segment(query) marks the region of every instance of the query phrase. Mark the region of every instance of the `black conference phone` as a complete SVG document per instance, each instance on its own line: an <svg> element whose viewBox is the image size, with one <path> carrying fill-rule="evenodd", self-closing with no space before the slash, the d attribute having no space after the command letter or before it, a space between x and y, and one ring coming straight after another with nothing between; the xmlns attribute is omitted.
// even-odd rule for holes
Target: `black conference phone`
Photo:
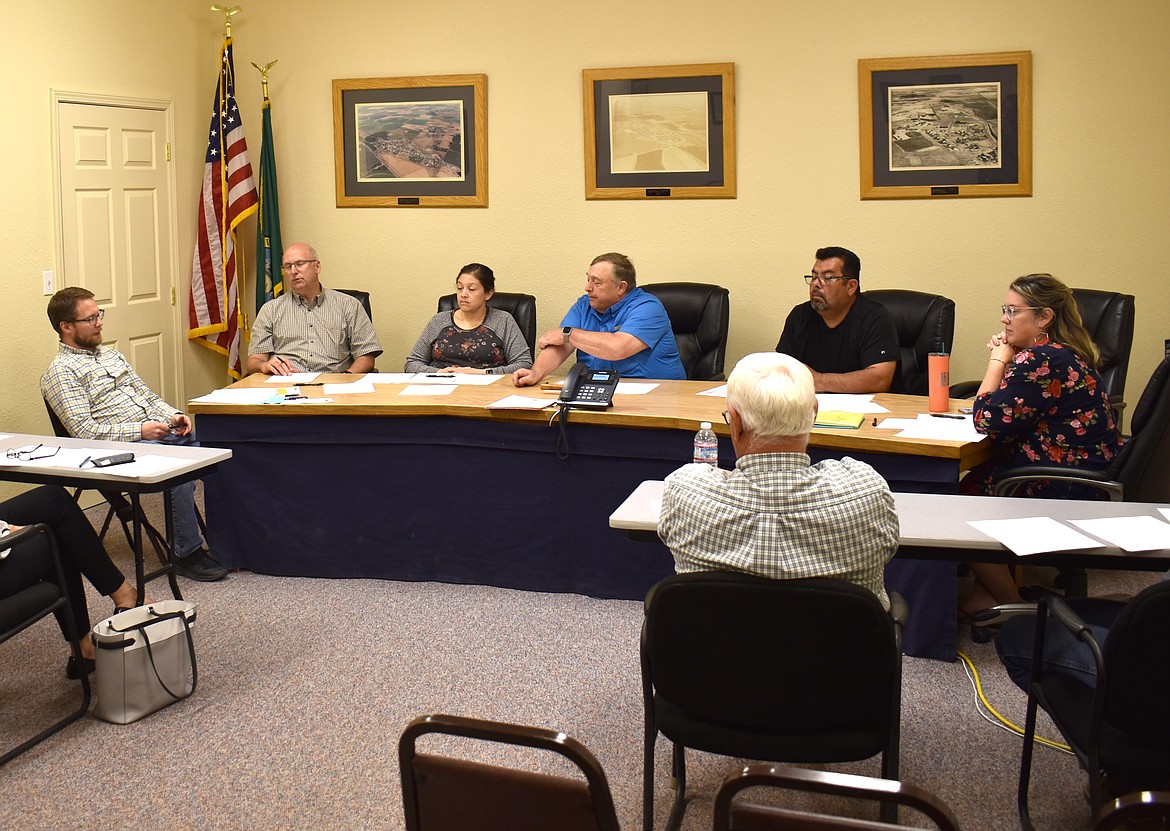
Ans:
<svg viewBox="0 0 1170 831"><path fill-rule="evenodd" d="M561 403L568 406L581 408L602 409L613 406L612 398L620 377L617 372L610 370L590 370L582 363L576 363L565 378L559 398Z"/></svg>

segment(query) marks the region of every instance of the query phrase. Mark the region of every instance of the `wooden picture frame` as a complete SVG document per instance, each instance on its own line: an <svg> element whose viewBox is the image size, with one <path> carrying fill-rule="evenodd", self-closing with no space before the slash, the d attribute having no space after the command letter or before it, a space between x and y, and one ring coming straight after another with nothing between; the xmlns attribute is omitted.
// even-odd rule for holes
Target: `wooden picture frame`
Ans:
<svg viewBox="0 0 1170 831"><path fill-rule="evenodd" d="M585 199L633 199L736 198L734 62L583 70Z"/></svg>
<svg viewBox="0 0 1170 831"><path fill-rule="evenodd" d="M861 199L931 198L1032 195L1032 110L1031 51L923 57L867 59L858 60L860 183Z"/></svg>
<svg viewBox="0 0 1170 831"><path fill-rule="evenodd" d="M332 81L335 158L336 203L338 207L486 207L488 203L486 74L339 79Z"/></svg>

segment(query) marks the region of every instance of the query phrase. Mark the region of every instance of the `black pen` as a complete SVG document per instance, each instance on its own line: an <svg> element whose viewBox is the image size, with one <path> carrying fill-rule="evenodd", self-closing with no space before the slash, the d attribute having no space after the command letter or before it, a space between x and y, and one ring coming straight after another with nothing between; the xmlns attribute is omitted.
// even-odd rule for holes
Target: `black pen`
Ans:
<svg viewBox="0 0 1170 831"><path fill-rule="evenodd" d="M446 374L428 374L424 377L430 378L434 378L453 379L453 374L448 373Z"/></svg>
<svg viewBox="0 0 1170 831"><path fill-rule="evenodd" d="M91 456L87 456L79 466L79 469L84 467L86 464L90 462L92 457Z"/></svg>
<svg viewBox="0 0 1170 831"><path fill-rule="evenodd" d="M966 417L962 415L943 413L931 413L931 417L936 417L952 419L957 419L962 420Z"/></svg>

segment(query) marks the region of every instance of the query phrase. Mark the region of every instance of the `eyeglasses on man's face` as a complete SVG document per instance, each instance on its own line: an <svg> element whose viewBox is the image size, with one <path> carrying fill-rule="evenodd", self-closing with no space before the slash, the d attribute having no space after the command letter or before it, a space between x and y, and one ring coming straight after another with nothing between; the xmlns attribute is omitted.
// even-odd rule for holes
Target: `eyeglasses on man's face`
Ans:
<svg viewBox="0 0 1170 831"><path fill-rule="evenodd" d="M815 282L824 285L830 285L835 282L848 279L847 277L838 275L814 275L810 274L803 276L804 281L810 286Z"/></svg>
<svg viewBox="0 0 1170 831"><path fill-rule="evenodd" d="M1036 311L1041 309L1044 307L1005 305L1001 305L1001 313L1009 320L1013 320L1017 312L1025 310L1031 310Z"/></svg>
<svg viewBox="0 0 1170 831"><path fill-rule="evenodd" d="M91 326L96 325L97 322L104 320L105 314L105 310L101 309L94 315L80 319L74 319L68 322L77 323L85 323Z"/></svg>
<svg viewBox="0 0 1170 831"><path fill-rule="evenodd" d="M299 270L304 268L309 264L318 262L318 259L304 259L291 262L286 262L282 263L282 267L287 271Z"/></svg>

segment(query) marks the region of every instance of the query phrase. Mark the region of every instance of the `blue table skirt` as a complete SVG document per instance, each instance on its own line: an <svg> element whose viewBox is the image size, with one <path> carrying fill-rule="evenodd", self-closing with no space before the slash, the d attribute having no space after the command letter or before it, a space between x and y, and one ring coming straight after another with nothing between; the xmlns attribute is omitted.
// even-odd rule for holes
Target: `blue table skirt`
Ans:
<svg viewBox="0 0 1170 831"><path fill-rule="evenodd" d="M665 546L634 542L608 527L608 516L642 480L663 478L691 458L692 435L682 430L652 430L569 423L569 459L556 457L557 427L449 417L262 417L201 414L197 419L201 444L232 449L233 457L205 487L209 543L224 566L269 574L341 578L373 578L479 584L535 591L576 593L605 598L642 599L653 584L673 572L673 561ZM955 564L898 560L887 566L887 588L901 592L912 608L904 640L906 654L954 660ZM876 466L896 490L953 490L954 463L873 454L858 456ZM729 439L721 439L721 465L735 464Z"/></svg>

